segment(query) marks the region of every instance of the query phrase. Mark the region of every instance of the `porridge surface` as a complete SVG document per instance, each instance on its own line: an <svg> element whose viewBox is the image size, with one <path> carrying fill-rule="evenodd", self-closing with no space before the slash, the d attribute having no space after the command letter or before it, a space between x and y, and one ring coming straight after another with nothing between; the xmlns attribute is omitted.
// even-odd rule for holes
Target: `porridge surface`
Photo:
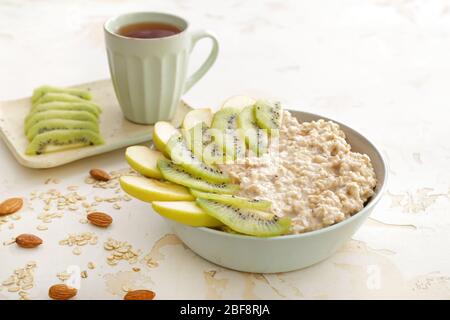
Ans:
<svg viewBox="0 0 450 320"><path fill-rule="evenodd" d="M288 111L284 111L278 142L271 144L269 153L261 157L247 157L239 164L222 165L222 167L241 188L239 195L259 199L264 199L272 201L272 212L279 216L289 216L292 220L292 233L300 233L319 229L340 222L361 210L366 202L374 193L376 178L370 159L367 155L351 151L351 146L346 142L344 133L336 123L329 121L322 120L300 123Z"/></svg>

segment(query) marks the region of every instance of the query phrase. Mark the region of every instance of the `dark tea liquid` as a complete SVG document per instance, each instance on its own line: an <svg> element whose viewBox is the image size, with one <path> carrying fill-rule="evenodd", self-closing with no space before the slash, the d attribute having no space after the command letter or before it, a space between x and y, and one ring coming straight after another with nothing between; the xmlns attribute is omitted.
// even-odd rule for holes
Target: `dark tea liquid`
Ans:
<svg viewBox="0 0 450 320"><path fill-rule="evenodd" d="M151 22L144 22L142 23L138 23L126 25L122 27L118 30L118 34L126 37L147 39L168 37L179 33L182 31L177 27L173 25L163 23Z"/></svg>

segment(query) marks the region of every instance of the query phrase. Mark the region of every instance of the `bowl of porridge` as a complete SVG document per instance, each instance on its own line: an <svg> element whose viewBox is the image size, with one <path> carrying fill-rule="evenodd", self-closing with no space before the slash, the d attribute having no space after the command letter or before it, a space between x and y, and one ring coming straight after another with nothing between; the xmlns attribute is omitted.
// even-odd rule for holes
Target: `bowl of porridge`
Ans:
<svg viewBox="0 0 450 320"><path fill-rule="evenodd" d="M327 258L339 249L356 231L370 214L382 196L386 183L387 173L385 161L379 150L366 138L356 131L345 125L315 114L297 111L284 111L277 145L270 148L278 148L276 153L270 153L261 157L247 157L242 163L226 165L221 167L240 187L239 196L272 201L272 212L278 216L291 218L291 227L289 233L285 235L272 237L257 237L225 232L212 228L190 226L166 219L176 234L186 245L203 258L219 265L239 271L262 273L274 273L290 271L310 266Z"/></svg>

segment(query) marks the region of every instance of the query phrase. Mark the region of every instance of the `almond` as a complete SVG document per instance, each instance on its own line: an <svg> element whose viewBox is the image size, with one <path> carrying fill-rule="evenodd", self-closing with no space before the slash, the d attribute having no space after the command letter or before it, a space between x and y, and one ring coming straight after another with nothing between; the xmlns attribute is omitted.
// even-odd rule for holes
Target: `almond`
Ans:
<svg viewBox="0 0 450 320"><path fill-rule="evenodd" d="M135 291L130 291L124 296L124 300L153 300L155 296L155 294L153 291L147 290L133 290Z"/></svg>
<svg viewBox="0 0 450 320"><path fill-rule="evenodd" d="M95 168L90 170L90 174L93 179L100 181L107 181L111 179L111 176L105 171L101 169Z"/></svg>
<svg viewBox="0 0 450 320"><path fill-rule="evenodd" d="M105 213L101 212L92 212L87 215L87 218L93 225L104 228L108 227L113 221L112 217Z"/></svg>
<svg viewBox="0 0 450 320"><path fill-rule="evenodd" d="M55 300L67 300L77 295L77 289L70 287L65 284L57 284L52 286L51 286L48 293L49 297Z"/></svg>
<svg viewBox="0 0 450 320"><path fill-rule="evenodd" d="M1 203L0 206L0 216L14 213L21 209L23 205L23 201L22 198L9 198Z"/></svg>
<svg viewBox="0 0 450 320"><path fill-rule="evenodd" d="M22 247L23 248L34 248L38 246L43 243L42 239L32 234L22 234L18 236L17 236L15 240L18 246Z"/></svg>

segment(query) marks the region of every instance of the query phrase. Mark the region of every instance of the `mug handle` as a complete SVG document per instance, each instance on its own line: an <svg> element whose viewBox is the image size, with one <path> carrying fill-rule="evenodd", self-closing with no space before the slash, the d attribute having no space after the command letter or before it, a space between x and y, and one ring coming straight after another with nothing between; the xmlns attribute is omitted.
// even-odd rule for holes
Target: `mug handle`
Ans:
<svg viewBox="0 0 450 320"><path fill-rule="evenodd" d="M218 41L215 35L209 31L203 30L194 31L191 35L191 46L190 51L192 51L196 44L199 40L204 38L208 38L212 40L212 48L210 53L207 59L203 63L187 80L185 85L184 94L196 83L200 80L211 67L217 59L219 48Z"/></svg>

